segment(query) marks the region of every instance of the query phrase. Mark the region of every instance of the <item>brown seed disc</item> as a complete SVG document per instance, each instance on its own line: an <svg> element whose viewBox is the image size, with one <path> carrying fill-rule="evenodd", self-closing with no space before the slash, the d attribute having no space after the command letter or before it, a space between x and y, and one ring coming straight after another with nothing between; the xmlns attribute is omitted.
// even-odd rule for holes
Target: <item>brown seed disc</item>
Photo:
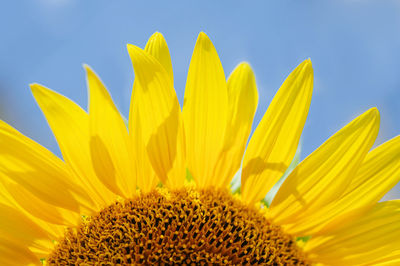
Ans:
<svg viewBox="0 0 400 266"><path fill-rule="evenodd" d="M106 208L96 215L88 219L77 229L68 231L47 260L49 264L178 264L259 264L282 265L307 265L308 261L292 237L284 233L280 227L273 225L258 209L249 207L233 197L228 191L210 189L198 191L190 188L169 192L164 189L155 190L150 193L138 196L123 203L118 202Z"/></svg>

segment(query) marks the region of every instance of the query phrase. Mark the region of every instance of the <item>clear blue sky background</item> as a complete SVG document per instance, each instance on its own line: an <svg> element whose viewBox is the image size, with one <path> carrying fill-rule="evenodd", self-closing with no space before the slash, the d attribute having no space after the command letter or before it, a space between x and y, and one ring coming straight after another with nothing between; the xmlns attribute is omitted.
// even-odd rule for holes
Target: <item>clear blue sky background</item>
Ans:
<svg viewBox="0 0 400 266"><path fill-rule="evenodd" d="M126 48L126 43L132 43L143 47L151 34L156 31L163 33L170 47L175 75L175 85L179 99L182 103L187 71L195 41L200 31L205 31L212 40L220 56L227 76L240 61L247 61L252 65L256 75L260 98L254 125L259 122L272 97L285 78L295 66L308 57L312 59L315 72L314 94L308 119L303 134L302 158L309 154L331 135L352 119L371 107L377 106L381 113L381 128L377 142L379 144L400 133L400 1L341 0L333 1L174 1L46 0L2 1L0 12L0 117L27 135L59 155L58 147L28 87L29 83L38 82L62 93L86 108L87 98L85 79L82 63L88 63L102 77L122 113L127 115L133 78L133 72Z"/></svg>

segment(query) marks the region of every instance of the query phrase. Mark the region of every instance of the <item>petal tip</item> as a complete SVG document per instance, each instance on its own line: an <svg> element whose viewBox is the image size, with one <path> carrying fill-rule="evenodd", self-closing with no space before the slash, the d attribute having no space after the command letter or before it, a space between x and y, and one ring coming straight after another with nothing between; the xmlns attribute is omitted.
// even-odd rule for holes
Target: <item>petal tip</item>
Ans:
<svg viewBox="0 0 400 266"><path fill-rule="evenodd" d="M366 111L362 114L359 117L359 121L365 121L360 123L368 123L373 128L376 133L377 134L379 130L380 120L380 115L379 110L375 107L373 107Z"/></svg>
<svg viewBox="0 0 400 266"><path fill-rule="evenodd" d="M304 69L311 71L313 70L312 66L312 62L310 58L306 58L308 59L304 60L302 64Z"/></svg>
<svg viewBox="0 0 400 266"><path fill-rule="evenodd" d="M150 37L147 42L144 50L147 52L149 52L154 49L153 46L157 47L157 49L160 49L160 47L168 47L167 44L167 43L163 35L159 32L154 32Z"/></svg>
<svg viewBox="0 0 400 266"><path fill-rule="evenodd" d="M135 67L139 61L140 57L146 54L142 49L137 46L130 44L127 45L128 51L128 52L130 56L134 70L135 70Z"/></svg>
<svg viewBox="0 0 400 266"><path fill-rule="evenodd" d="M87 64L85 63L83 63L82 66L88 75L94 73L93 69Z"/></svg>
<svg viewBox="0 0 400 266"><path fill-rule="evenodd" d="M240 63L239 62L239 66L245 69L251 69L251 67L249 63L245 61L244 61Z"/></svg>
<svg viewBox="0 0 400 266"><path fill-rule="evenodd" d="M32 91L35 90L36 90L40 89L41 85L37 83L30 83L29 86Z"/></svg>
<svg viewBox="0 0 400 266"><path fill-rule="evenodd" d="M128 53L132 56L131 57L139 52L140 52L143 50L137 46L131 44L127 44Z"/></svg>
<svg viewBox="0 0 400 266"><path fill-rule="evenodd" d="M153 39L157 40L158 39L164 40L165 39L162 33L161 33L157 31L153 33L149 39L151 40Z"/></svg>
<svg viewBox="0 0 400 266"><path fill-rule="evenodd" d="M151 46L155 45L157 47L168 47L167 44L167 43L163 35L159 32L155 32L149 39L146 45L144 50L147 52L149 52L151 49L152 51Z"/></svg>
<svg viewBox="0 0 400 266"><path fill-rule="evenodd" d="M51 90L46 87L38 83L32 83L30 84L29 85L29 86L34 97L36 98L36 95L41 94L42 92L42 94L47 91L49 91Z"/></svg>
<svg viewBox="0 0 400 266"><path fill-rule="evenodd" d="M207 35L206 33L202 32L200 32L198 36L197 43L198 44L202 44L207 47L207 46L211 44L211 40L210 39Z"/></svg>
<svg viewBox="0 0 400 266"><path fill-rule="evenodd" d="M133 59L135 54L137 54L138 51L141 50L140 48L132 44L127 44L127 49L129 54L131 58L132 59Z"/></svg>
<svg viewBox="0 0 400 266"><path fill-rule="evenodd" d="M377 107L373 107L367 111L370 114L372 114L370 115L374 117L372 118L379 120L380 118L380 113Z"/></svg>
<svg viewBox="0 0 400 266"><path fill-rule="evenodd" d="M204 39L204 38L208 39L208 37L206 33L202 31L201 31L198 36L198 39Z"/></svg>
<svg viewBox="0 0 400 266"><path fill-rule="evenodd" d="M239 69L245 73L248 74L252 75L253 73L253 71L251 65L247 62L242 62L238 65L238 69Z"/></svg>

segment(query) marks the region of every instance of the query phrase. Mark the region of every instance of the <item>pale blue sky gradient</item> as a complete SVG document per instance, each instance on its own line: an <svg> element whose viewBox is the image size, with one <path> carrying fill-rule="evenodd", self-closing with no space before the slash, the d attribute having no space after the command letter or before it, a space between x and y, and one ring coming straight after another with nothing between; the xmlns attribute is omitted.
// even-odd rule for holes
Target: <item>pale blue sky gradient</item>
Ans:
<svg viewBox="0 0 400 266"><path fill-rule="evenodd" d="M127 116L133 77L132 66L126 50L127 42L144 47L149 36L156 31L163 33L170 47L175 77L175 85L179 99L182 104L187 71L191 55L198 33L203 30L209 35L219 54L227 76L240 61L248 61L255 71L259 92L259 105L255 120L255 125L259 122L271 99L287 75L304 59L311 58L315 73L314 93L308 119L303 134L302 158L309 154L335 132L356 116L375 105L381 111L381 128L377 142L378 144L400 134L400 1L320 1L167 1L51 0L3 1L0 11L0 117L24 133L59 155L57 144L30 92L28 84L37 82L47 86L67 96L86 108L87 102L86 84L82 64L87 63L101 76L123 114Z"/></svg>

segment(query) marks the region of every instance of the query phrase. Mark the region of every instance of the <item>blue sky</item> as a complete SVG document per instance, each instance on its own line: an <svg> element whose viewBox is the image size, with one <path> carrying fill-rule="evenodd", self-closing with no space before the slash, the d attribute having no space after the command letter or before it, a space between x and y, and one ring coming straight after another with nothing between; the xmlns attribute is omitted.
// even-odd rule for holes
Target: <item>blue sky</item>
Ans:
<svg viewBox="0 0 400 266"><path fill-rule="evenodd" d="M259 122L271 99L287 75L304 59L311 58L315 72L314 93L308 119L303 134L302 158L309 154L335 132L356 116L375 105L381 111L381 129L378 137L377 145L400 133L400 3L396 1L358 1L352 0L320 1L160 1L55 0L5 1L0 9L0 117L27 135L58 154L58 147L39 109L33 99L28 84L34 82L43 84L69 97L86 108L87 100L86 84L82 64L87 63L101 76L122 113L127 115L133 78L133 71L126 49L126 42L144 47L149 36L156 31L163 33L170 48L173 64L178 98L182 102L186 77L191 55L198 33L202 30L209 35L219 54L227 76L240 61L248 61L255 71L259 92L259 105L255 120L255 125Z"/></svg>

